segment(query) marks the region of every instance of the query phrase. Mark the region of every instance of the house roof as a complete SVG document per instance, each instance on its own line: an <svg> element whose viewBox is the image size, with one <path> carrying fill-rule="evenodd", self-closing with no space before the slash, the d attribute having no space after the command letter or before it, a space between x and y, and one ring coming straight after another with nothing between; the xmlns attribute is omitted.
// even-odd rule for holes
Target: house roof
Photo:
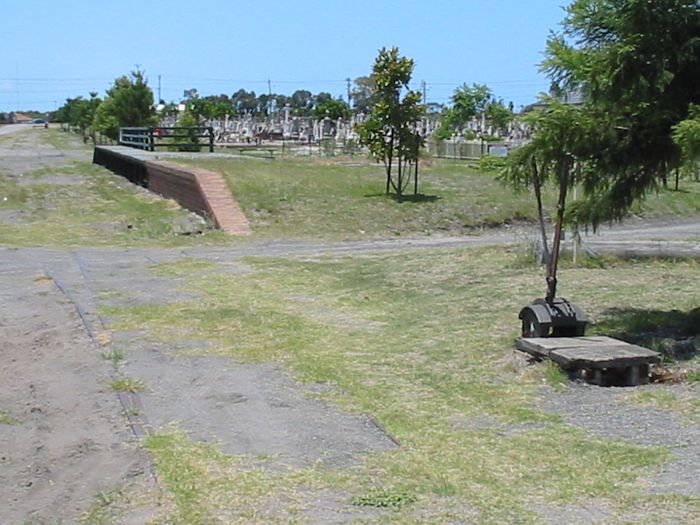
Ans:
<svg viewBox="0 0 700 525"><path fill-rule="evenodd" d="M30 122L34 119L32 117L22 113L12 113L11 115L11 119L15 122Z"/></svg>

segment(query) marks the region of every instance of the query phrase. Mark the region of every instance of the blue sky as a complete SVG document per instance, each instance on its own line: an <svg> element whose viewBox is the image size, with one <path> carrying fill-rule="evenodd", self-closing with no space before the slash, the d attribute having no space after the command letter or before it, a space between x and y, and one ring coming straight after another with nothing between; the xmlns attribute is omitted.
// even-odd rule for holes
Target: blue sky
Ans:
<svg viewBox="0 0 700 525"><path fill-rule="evenodd" d="M458 84L487 83L496 95L519 106L534 101L538 93L547 89L548 81L537 70L549 31L558 29L568 0L434 0L430 1L338 0L268 0L264 1L212 0L119 0L0 0L1 34L5 44L0 60L0 112L21 109L53 110L69 98L97 91L101 97L117 76L127 73L138 66L145 71L156 95L160 75L162 99L179 101L185 88L197 88L201 95L225 93L229 95L240 88L267 93L269 78L273 92L290 94L297 89L345 95L346 79L368 74L379 48L394 46L417 62L411 86L416 89L426 81L428 101L445 103Z"/></svg>

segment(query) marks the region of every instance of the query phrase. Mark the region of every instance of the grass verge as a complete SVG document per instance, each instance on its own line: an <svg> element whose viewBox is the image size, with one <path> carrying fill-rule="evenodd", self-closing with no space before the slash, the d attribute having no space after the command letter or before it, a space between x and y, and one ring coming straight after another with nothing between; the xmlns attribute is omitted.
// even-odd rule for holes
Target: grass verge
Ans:
<svg viewBox="0 0 700 525"><path fill-rule="evenodd" d="M511 344L518 331L517 313L522 304L544 293L543 277L513 266L515 249L481 249L296 259L247 259L254 272L242 275L199 272L191 260L177 270L202 300L107 310L107 314L120 320L120 329L146 328L158 340L207 339L213 343L210 352L248 361L282 362L303 381L335 385L320 397L349 411L372 414L402 445L392 452L367 456L352 468L293 471L284 481L256 474L259 497L249 504L261 513L268 494L275 494L281 482L290 498L267 518L283 521L295 515L303 523L303 508L292 502L306 501L306 486L342 494L348 507L361 500L391 511L371 518L380 523L438 523L465 520L481 523L540 523L543 518L530 503L572 505L582 501L603 501L621 515L641 505L660 511L673 495L647 496L639 486L645 475L670 457L666 449L595 438L537 407L543 377L561 387L561 377L550 371L534 376L513 362ZM606 267L564 268L559 285L563 294L584 308L595 323L606 319L617 308L694 308L698 303L696 284L700 278L698 262L651 261L627 263L608 261ZM197 516L201 523L223 521L237 504L231 497L245 480L244 472L221 474L217 463L251 461L249 457L231 458L214 449L206 449L215 462L178 480L195 492L185 495L174 516ZM178 448L201 447L175 432L162 434L153 453L169 458L171 472L187 472L187 454L177 453ZM687 517L699 509L700 500L691 498L677 504ZM493 423L484 426L474 423L484 418Z"/></svg>
<svg viewBox="0 0 700 525"><path fill-rule="evenodd" d="M409 195L402 203L385 194L385 176L381 165L370 163L363 157L356 157L351 160L318 158L304 159L285 158L269 162L247 159L194 159L177 161L189 165L194 165L222 173L225 177L233 194L251 222L254 233L263 237L350 238L385 237L397 235L462 234L478 228L535 220L534 197L527 192L517 193L495 180L495 172L481 171L465 163L452 161L426 160L422 167L420 194L416 197ZM631 211L636 215L650 218L673 217L697 217L700 213L700 181L683 180L680 191L662 190L648 198ZM553 209L554 195L548 190L543 198L548 209Z"/></svg>

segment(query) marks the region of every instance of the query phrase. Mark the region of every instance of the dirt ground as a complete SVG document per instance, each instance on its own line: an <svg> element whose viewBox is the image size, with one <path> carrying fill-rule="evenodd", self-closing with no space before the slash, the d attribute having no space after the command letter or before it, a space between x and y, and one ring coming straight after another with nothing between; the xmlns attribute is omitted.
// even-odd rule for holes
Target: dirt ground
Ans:
<svg viewBox="0 0 700 525"><path fill-rule="evenodd" d="M456 240L434 239L324 245L274 242L225 249L88 249L0 248L0 411L11 423L0 426L0 523L9 525L29 523L75 524L100 492L133 485L144 491L158 490L151 463L128 422L118 396L108 385L115 375L111 362L105 358L100 334L111 322L98 314L99 306L162 303L181 298L176 281L150 273L148 266L189 256L227 262L228 272L246 272L241 256L369 250L424 249L461 244L500 244L518 239L512 232L501 232L488 237ZM145 412L137 423L147 428L163 428L176 420L188 434L200 440L220 442L225 453L275 454L284 465L305 466L320 461L335 466L347 465L364 452L389 450L397 445L367 416L345 414L307 395L324 385L300 385L276 366L246 364L213 356L175 357L175 348L144 342L139 333L114 332L108 349L125 353L126 374L144 380L150 387L139 396ZM579 385L541 403L544 409L565 415L575 424L599 434L639 442L640 437L677 449L679 459L648 482L650 491L669 490L680 495L698 496L697 474L700 467L700 428L687 426L662 411L635 409L619 391ZM1 167L14 175L42 166L87 159L87 153L68 155L27 139L27 149L7 151L0 142ZM605 509L538 509L558 523L606 522ZM320 505L310 522L330 523L328 507L342 505L330 494ZM151 509L144 509L143 515L131 517L129 523L144 523ZM655 429L652 435L641 427Z"/></svg>
<svg viewBox="0 0 700 525"><path fill-rule="evenodd" d="M172 280L152 275L146 268L154 263L174 260L188 254L179 250L69 250L0 248L0 326L2 359L0 363L0 413L5 420L0 429L0 524L76 524L99 495L134 486L140 492L158 490L149 457L142 449L136 434L176 422L195 439L222 443L224 452L276 455L283 466L306 466L319 461L332 466L344 466L364 451L389 450L396 445L369 417L341 413L308 396L313 387L299 385L280 368L269 365L248 365L221 358L174 357L174 349L144 343L137 334L115 332L106 349L100 335L110 323L98 314L100 292L119 293L127 305L168 302L182 297ZM59 152L25 134L22 138L22 149L0 147L1 168L17 179L33 169L89 159L87 154ZM137 433L128 422L126 408L110 385L116 374L105 353L109 350L126 354L125 374L146 381L150 388L137 397L145 412L133 420ZM326 523L333 494L318 505L317 518ZM127 523L145 523L154 510L146 508L137 517L132 513ZM286 252L284 243L269 252ZM215 250L209 256L218 259L221 254Z"/></svg>

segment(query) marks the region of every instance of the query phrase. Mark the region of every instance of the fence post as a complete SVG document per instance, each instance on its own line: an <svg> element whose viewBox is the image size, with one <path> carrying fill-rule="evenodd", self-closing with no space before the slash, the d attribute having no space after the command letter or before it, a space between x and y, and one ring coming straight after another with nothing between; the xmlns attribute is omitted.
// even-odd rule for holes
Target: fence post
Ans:
<svg viewBox="0 0 700 525"><path fill-rule="evenodd" d="M154 136L153 129L154 128L151 127L147 128L147 129L149 144L149 151L153 152L155 150L154 147Z"/></svg>
<svg viewBox="0 0 700 525"><path fill-rule="evenodd" d="M209 135L209 149L210 153L214 153L214 142L213 127L209 125L208 129Z"/></svg>

